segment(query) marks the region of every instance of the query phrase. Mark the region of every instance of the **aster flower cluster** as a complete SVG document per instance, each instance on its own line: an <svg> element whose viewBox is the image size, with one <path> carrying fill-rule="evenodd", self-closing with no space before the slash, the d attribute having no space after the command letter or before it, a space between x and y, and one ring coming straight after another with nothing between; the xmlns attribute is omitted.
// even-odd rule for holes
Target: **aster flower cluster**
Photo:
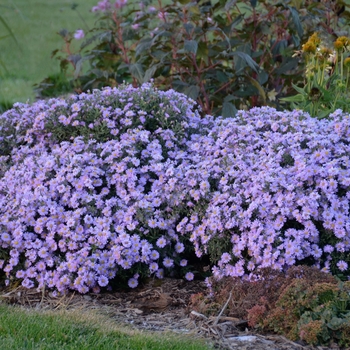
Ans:
<svg viewBox="0 0 350 350"><path fill-rule="evenodd" d="M187 262L191 252L199 258L209 253L215 277L230 276L254 277L257 268L270 267L280 270L298 263L314 264L330 272L348 274L350 235L349 202L350 196L349 155L350 117L337 110L329 120L316 120L301 111L282 112L266 107L239 112L234 119L214 119L210 116L200 117L193 100L171 90L166 92L158 91L149 83L138 88L123 86L70 97L37 102L32 105L17 104L14 108L0 116L0 269L9 281L20 278L24 287L46 287L62 292L70 289L83 293L95 291L125 277L130 287L136 287L140 277L154 275L160 278L167 272L177 272L189 281L195 277Z"/></svg>
<svg viewBox="0 0 350 350"><path fill-rule="evenodd" d="M13 142L21 145L2 155L3 172L0 182L0 248L7 253L0 261L0 266L9 280L14 277L22 279L24 287L45 286L63 292L69 288L83 293L107 286L110 280L122 275L129 276L129 286L136 287L140 276L150 273L162 278L165 270L180 268L184 278L192 279L193 275L186 266L184 238L175 234L175 227L184 208L182 194L177 192L176 184L177 178L182 176L177 170L179 165L186 162L188 142L195 131L203 132L205 128L193 101L173 91L163 92L155 90L151 85L146 84L137 90L128 85L117 89L108 88L89 94L83 94L66 99L53 99L44 102L40 101L30 106L20 104L1 116L5 134L14 129ZM165 183L165 173L171 177L170 182ZM6 136L0 143L8 142Z"/></svg>
<svg viewBox="0 0 350 350"><path fill-rule="evenodd" d="M267 266L281 271L295 264L307 263L334 273L348 275L350 240L350 220L349 211L350 189L350 166L349 157L350 117L339 110L335 111L328 120L318 120L299 110L278 113L275 109L265 107L239 112L236 118L216 120L215 126L209 134L198 137L191 145L192 155L191 160L193 169L185 173L183 186L189 190L194 202L203 197L208 199L204 202L194 205L189 213L177 226L177 232L188 237L194 245L197 257L208 253L217 264L212 270L215 277L230 276L254 277L253 270Z"/></svg>

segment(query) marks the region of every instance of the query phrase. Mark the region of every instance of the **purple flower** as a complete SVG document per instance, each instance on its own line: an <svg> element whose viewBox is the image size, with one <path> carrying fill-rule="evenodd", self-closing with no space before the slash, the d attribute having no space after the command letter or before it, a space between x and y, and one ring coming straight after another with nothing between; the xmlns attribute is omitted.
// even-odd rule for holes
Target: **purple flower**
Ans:
<svg viewBox="0 0 350 350"><path fill-rule="evenodd" d="M131 288L136 288L138 286L138 282L137 279L133 278L130 278L128 281L128 286Z"/></svg>
<svg viewBox="0 0 350 350"><path fill-rule="evenodd" d="M98 278L98 282L99 286L104 287L108 285L108 281L109 282L107 277L105 276L101 276Z"/></svg>
<svg viewBox="0 0 350 350"><path fill-rule="evenodd" d="M338 267L340 271L344 271L348 269L348 265L345 261L341 260L339 262L338 260L337 267Z"/></svg>
<svg viewBox="0 0 350 350"><path fill-rule="evenodd" d="M174 266L174 261L168 257L166 257L163 261L163 265L168 268L170 268Z"/></svg>
<svg viewBox="0 0 350 350"><path fill-rule="evenodd" d="M194 274L191 272L187 272L185 275L185 279L188 281L192 281L194 278Z"/></svg>
<svg viewBox="0 0 350 350"><path fill-rule="evenodd" d="M165 247L167 242L165 238L163 236L161 237L157 240L156 244L159 248L163 248Z"/></svg>
<svg viewBox="0 0 350 350"><path fill-rule="evenodd" d="M184 267L187 266L187 260L186 259L182 259L180 262L180 266Z"/></svg>
<svg viewBox="0 0 350 350"><path fill-rule="evenodd" d="M83 30L81 29L79 29L75 31L74 36L75 39L80 40L84 38L85 34Z"/></svg>

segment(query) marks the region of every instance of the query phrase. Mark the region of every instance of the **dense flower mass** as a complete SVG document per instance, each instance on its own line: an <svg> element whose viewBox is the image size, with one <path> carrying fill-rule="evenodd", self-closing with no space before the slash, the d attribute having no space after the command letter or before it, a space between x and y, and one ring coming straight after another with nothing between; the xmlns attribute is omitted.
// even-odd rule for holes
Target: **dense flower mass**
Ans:
<svg viewBox="0 0 350 350"><path fill-rule="evenodd" d="M349 261L350 231L349 203L350 197L350 117L337 111L331 115L329 120L319 121L300 111L280 112L264 106L247 112L242 111L233 119L218 119L215 126L209 134L197 137L191 145L192 154L191 161L193 170L184 171L183 186L189 190L195 204L188 215L177 225L177 231L191 240L198 256L209 253L218 264L213 270L215 276L247 276L257 268L270 267L280 270L297 263L313 264L329 272L348 274L347 265ZM206 197L206 201L199 203L200 199Z"/></svg>
<svg viewBox="0 0 350 350"><path fill-rule="evenodd" d="M194 131L203 132L205 126L194 108L194 102L173 91L163 92L154 90L149 84L137 89L127 86L118 90L108 88L102 91L72 97L67 100L59 99L37 102L31 106L21 105L1 116L4 135L15 128L17 132L12 136L13 144L21 145L10 152L8 147L2 148L7 152L2 157L3 171L0 183L1 232L0 237L0 246L5 253L0 265L8 278L15 277L23 279L22 285L29 287L46 285L59 291L74 289L82 293L107 285L117 275L130 275L129 286L138 286L135 272L153 273L161 277L166 270L181 266L184 275L188 272L183 263L185 255L184 238L175 234L175 227L184 208L183 195L177 191L176 183L181 176L177 169L180 164L185 164L187 156L187 143ZM165 176L170 177L169 182L165 183ZM5 137L1 142L9 143Z"/></svg>
<svg viewBox="0 0 350 350"><path fill-rule="evenodd" d="M139 277L153 275L161 278L167 273L176 272L189 281L196 276L187 260L209 254L213 266L213 276L254 276L256 269L269 266L280 270L298 263L314 264L328 271L349 275L350 222L349 215L350 183L349 154L350 118L337 110L329 120L318 121L299 111L281 112L265 107L240 112L233 119L200 118L193 101L173 91L162 92L145 83L140 89L125 86L59 99L37 102L32 105L18 104L0 117L0 268L8 282L18 278L25 287L46 287L63 292L69 289L81 292L96 291L126 277L130 288L137 287Z"/></svg>

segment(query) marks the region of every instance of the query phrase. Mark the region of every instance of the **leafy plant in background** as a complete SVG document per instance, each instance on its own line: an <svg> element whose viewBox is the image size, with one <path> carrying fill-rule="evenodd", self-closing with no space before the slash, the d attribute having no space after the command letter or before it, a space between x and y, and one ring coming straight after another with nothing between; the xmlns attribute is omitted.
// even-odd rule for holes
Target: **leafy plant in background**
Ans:
<svg viewBox="0 0 350 350"><path fill-rule="evenodd" d="M53 53L60 61L61 69L70 85L72 90L81 91L104 86L115 86L125 81L131 83L135 86L153 79L156 86L165 89L173 88L196 100L200 105L204 113L227 116L234 115L238 108L246 108L268 104L280 108L279 97L288 95L292 90L292 83L297 84L301 79L302 66L297 57L292 57L294 51L300 48L300 43L317 28L324 32L333 33L332 27L339 29L341 22L333 4L295 1L228 1L221 0L210 2L205 1L193 2L189 0L171 1L164 4L159 0L153 7L148 1L135 4L120 0L113 3L105 0L100 2L92 9L99 15L96 27L87 33L86 38L78 52L72 52L71 45L74 35L64 30L60 33L66 43L63 52L57 50ZM55 77L50 77L38 86L38 93L44 96L61 92L55 89ZM319 18L325 16L328 20L320 22Z"/></svg>
<svg viewBox="0 0 350 350"><path fill-rule="evenodd" d="M7 38L11 38L16 44L21 52L21 48L11 28L8 24L4 17L0 15L0 22L1 26L5 28L7 34L3 35L0 36L0 40L3 40ZM2 100L0 95L0 113L12 107L12 103ZM4 71L8 73L5 62L0 58L0 65ZM3 75L4 74L0 74L0 79Z"/></svg>
<svg viewBox="0 0 350 350"><path fill-rule="evenodd" d="M336 39L334 43L334 48L330 48L324 45L318 34L315 32L303 46L301 51L304 56L306 61L304 87L299 87L293 83L293 87L299 93L281 100L291 103L291 107L301 109L309 113L314 117L323 118L328 116L337 109L341 109L345 112L349 112L349 102L350 94L349 90L350 66L350 38L343 36Z"/></svg>

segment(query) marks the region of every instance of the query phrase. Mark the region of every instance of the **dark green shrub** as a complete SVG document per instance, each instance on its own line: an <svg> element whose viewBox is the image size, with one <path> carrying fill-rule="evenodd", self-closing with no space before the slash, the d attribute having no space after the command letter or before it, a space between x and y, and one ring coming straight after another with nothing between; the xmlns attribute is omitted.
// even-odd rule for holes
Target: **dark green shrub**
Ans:
<svg viewBox="0 0 350 350"><path fill-rule="evenodd" d="M302 73L303 65L298 57L293 57L294 51L301 48L301 44L316 30L325 33L335 33L341 27L347 12L339 12L338 2L288 1L263 0L259 1L198 1L182 0L170 2L166 5L159 1L155 7L150 7L150 2L134 3L117 2L119 8L115 8L107 1L103 2L103 10L95 27L87 35L78 52L72 52L73 35L64 30L60 33L65 42L65 50L62 55L57 49L54 53L60 61L62 72L73 81L72 86L83 91L104 86L115 86L125 81L131 83L135 86L153 79L155 86L165 89L173 88L188 95L199 103L204 113L228 116L235 114L237 109L268 104L280 108L279 98L290 94L292 85L302 81ZM41 86L42 96L46 89Z"/></svg>

